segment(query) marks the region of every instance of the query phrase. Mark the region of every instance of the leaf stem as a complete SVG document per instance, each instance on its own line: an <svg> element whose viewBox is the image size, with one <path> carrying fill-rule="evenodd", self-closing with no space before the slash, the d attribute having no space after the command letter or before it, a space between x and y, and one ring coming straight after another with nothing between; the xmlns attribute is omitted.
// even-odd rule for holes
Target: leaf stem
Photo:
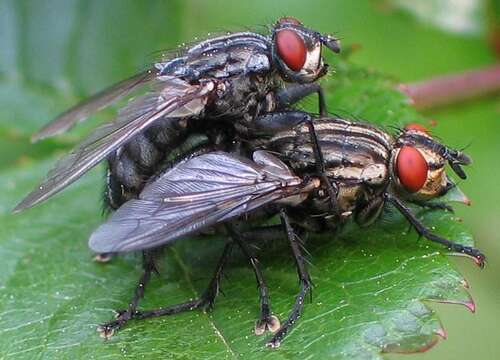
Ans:
<svg viewBox="0 0 500 360"><path fill-rule="evenodd" d="M413 106L419 109L427 109L451 104L500 91L500 65L493 65L487 67L456 74L441 76L418 82L399 85L399 90L408 96L411 100Z"/></svg>

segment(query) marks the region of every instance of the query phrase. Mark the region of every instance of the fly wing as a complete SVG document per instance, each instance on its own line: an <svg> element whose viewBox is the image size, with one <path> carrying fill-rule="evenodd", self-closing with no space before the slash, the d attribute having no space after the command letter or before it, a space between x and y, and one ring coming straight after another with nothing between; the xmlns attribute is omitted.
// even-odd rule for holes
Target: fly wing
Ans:
<svg viewBox="0 0 500 360"><path fill-rule="evenodd" d="M86 100L69 109L47 124L32 136L32 142L36 142L42 139L54 136L65 132L71 128L77 123L84 120L94 113L105 108L134 90L152 81L156 76L154 70L150 69L122 81L98 93Z"/></svg>
<svg viewBox="0 0 500 360"><path fill-rule="evenodd" d="M90 248L97 252L118 252L142 250L159 246L172 241L182 236L194 233L202 229L244 214L259 207L299 193L303 187L301 179L293 175L284 163L279 163L283 168L278 171L275 165L270 166L223 152L217 152L198 156L177 165L145 187L139 198L127 202L114 213L107 222L99 227L91 236L89 242Z"/></svg>
<svg viewBox="0 0 500 360"><path fill-rule="evenodd" d="M31 192L13 211L17 212L35 205L49 198L75 181L101 161L109 154L121 146L135 135L147 128L157 119L167 117L181 117L201 113L208 99L208 95L214 88L214 83L209 81L197 85L193 85L173 77L160 77L157 91L151 92L132 101L119 113L117 118L114 122L105 124L95 129L93 133L58 163L54 169L50 171L45 181Z"/></svg>

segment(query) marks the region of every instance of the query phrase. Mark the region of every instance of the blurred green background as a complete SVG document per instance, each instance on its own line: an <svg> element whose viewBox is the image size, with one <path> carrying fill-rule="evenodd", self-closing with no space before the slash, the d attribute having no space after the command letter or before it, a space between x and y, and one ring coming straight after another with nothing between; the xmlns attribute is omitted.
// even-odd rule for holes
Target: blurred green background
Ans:
<svg viewBox="0 0 500 360"><path fill-rule="evenodd" d="M37 155L27 142L23 128L32 129L34 124L16 122L16 131L11 130L6 118L12 121L31 119L38 123L46 122L66 105L140 69L154 58L153 51L170 48L211 31L231 30L270 24L281 15L293 15L319 30L335 31L335 35L342 39L344 47L354 44L360 47L349 56L352 62L386 73L405 83L489 65L497 60L489 41L496 19L494 3L476 0L369 1L365 0L254 1L250 2L218 1L168 1L128 2L117 0L104 0L115 12L96 11L96 1L61 0L46 1L0 0L0 76L5 83L0 88L0 127L10 135L0 140L0 168L6 169ZM431 131L452 146L460 147L470 145L467 150L475 162L468 171L469 179L459 185L473 201L473 207L457 207L458 213L472 229L478 246L488 255L488 267L482 272L461 259L455 260L468 280L477 306L477 314L471 314L462 307L430 304L438 310L449 337L426 354L410 356L423 359L500 359L500 330L496 322L500 317L500 282L496 276L500 271L500 233L498 226L500 215L500 145L499 96L491 96L455 104L423 113L430 119L438 121ZM149 23L137 22L116 12L116 2L126 4L123 11L135 10L156 20ZM50 141L36 148L52 152L65 145ZM57 100L46 100L40 95L47 91L61 94ZM30 93L21 92L18 83L30 83ZM157 28L158 19L164 19L162 28ZM51 110L44 113L37 112L37 107ZM65 61L61 61L63 53L70 54Z"/></svg>

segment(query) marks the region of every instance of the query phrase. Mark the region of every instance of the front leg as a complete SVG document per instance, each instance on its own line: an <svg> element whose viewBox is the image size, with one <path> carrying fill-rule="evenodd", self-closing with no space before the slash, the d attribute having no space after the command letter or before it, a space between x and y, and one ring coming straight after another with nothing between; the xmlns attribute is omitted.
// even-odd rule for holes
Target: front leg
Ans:
<svg viewBox="0 0 500 360"><path fill-rule="evenodd" d="M321 86L316 83L311 83L305 84L290 85L281 90L277 94L277 109L280 110L288 109L289 108L296 103L311 94L317 93L318 97L319 104L318 104L320 116L324 117L327 116L327 108L324 93Z"/></svg>
<svg viewBox="0 0 500 360"><path fill-rule="evenodd" d="M149 282L151 277L151 273L154 272L158 273L155 264L155 251L143 251L143 273L134 292L134 296L129 303L127 310L117 311L116 319L99 326L97 329L102 338L108 339L113 336L114 332L118 330L134 317L140 299L144 297L145 287Z"/></svg>
<svg viewBox="0 0 500 360"><path fill-rule="evenodd" d="M384 198L398 209L405 217L415 229L419 235L420 235L431 241L439 243L445 246L451 251L467 255L473 258L477 265L481 268L483 268L485 264L485 255L479 250L473 247L465 246L451 241L434 234L420 221L416 217L408 206L402 202L399 198L389 193L385 193Z"/></svg>
<svg viewBox="0 0 500 360"><path fill-rule="evenodd" d="M444 202L429 202L423 201L413 200L410 202L420 207L425 208L432 210L440 210L447 211L453 213L454 213L454 211L453 207L449 205Z"/></svg>

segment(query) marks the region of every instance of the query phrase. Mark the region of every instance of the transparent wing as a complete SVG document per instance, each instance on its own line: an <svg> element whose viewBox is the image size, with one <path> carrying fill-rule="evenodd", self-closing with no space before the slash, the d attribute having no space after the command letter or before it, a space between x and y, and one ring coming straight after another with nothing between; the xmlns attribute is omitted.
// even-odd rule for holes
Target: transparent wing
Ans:
<svg viewBox="0 0 500 360"><path fill-rule="evenodd" d="M259 207L299 193L304 189L301 179L293 175L284 163L267 153L262 158L257 151L253 161L223 152L216 152L195 157L175 166L144 188L138 199L129 201L117 210L106 223L100 226L91 236L89 243L90 248L97 252L119 252L140 250L159 246L185 235L194 233L202 229L244 214Z"/></svg>
<svg viewBox="0 0 500 360"><path fill-rule="evenodd" d="M128 140L151 125L157 119L167 117L180 117L197 114L204 108L209 94L214 88L214 84L209 81L196 85L192 85L176 78L170 77L161 77L158 82L156 91L147 94L132 101L119 113L117 118L114 122L105 124L95 129L93 133L58 163L54 169L50 171L45 181L31 192L13 211L17 212L35 205L47 199L72 183L101 161L109 154L121 146Z"/></svg>
<svg viewBox="0 0 500 360"><path fill-rule="evenodd" d="M98 93L86 100L69 109L47 124L32 136L32 142L36 142L42 139L63 133L70 129L77 123L84 120L95 112L105 108L134 90L152 81L155 77L155 71L149 69L120 82Z"/></svg>

